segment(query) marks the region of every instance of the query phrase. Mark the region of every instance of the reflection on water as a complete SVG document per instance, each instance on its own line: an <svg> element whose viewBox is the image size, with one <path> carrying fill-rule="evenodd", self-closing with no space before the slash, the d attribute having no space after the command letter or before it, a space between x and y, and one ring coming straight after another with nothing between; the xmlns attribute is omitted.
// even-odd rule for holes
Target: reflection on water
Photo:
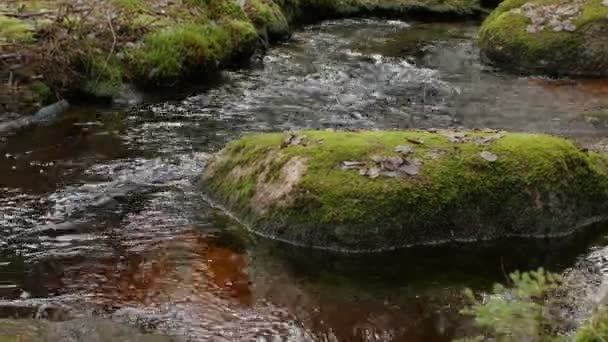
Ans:
<svg viewBox="0 0 608 342"><path fill-rule="evenodd" d="M592 145L608 132L608 127L586 119L579 113L600 110L606 105L605 86L599 81L567 81L517 77L496 73L481 64L472 41L477 27L467 24L428 24L365 20L343 20L311 26L296 34L293 40L270 51L262 66L224 73L221 85L178 100L151 103L129 110L77 107L62 122L21 131L0 140L0 317L44 317L60 320L93 314L171 335L179 341L270 341L279 336L288 341L448 341L470 330L470 322L459 314L464 286L483 290L512 271L544 266L559 272L578 264L602 274L606 259L605 242L595 234L562 240L418 248L378 255L340 255L291 247L250 237L235 222L203 201L195 184L210 154L229 141L247 132L307 128L331 128L486 127L567 134Z"/></svg>

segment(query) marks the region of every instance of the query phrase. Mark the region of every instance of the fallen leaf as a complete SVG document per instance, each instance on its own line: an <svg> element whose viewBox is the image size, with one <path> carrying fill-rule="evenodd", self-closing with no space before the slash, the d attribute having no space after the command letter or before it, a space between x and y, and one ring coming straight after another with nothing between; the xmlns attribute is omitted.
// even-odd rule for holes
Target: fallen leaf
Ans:
<svg viewBox="0 0 608 342"><path fill-rule="evenodd" d="M284 145L291 145L292 141L295 137L295 135L293 134L288 134L286 138L283 141Z"/></svg>
<svg viewBox="0 0 608 342"><path fill-rule="evenodd" d="M384 159L384 157L379 156L375 155L371 157L371 160L378 164L380 164Z"/></svg>
<svg viewBox="0 0 608 342"><path fill-rule="evenodd" d="M455 143L463 143L465 138L467 135L466 133L460 132L444 132L440 134L448 138L450 142Z"/></svg>
<svg viewBox="0 0 608 342"><path fill-rule="evenodd" d="M485 160L490 162L494 162L498 160L498 156L492 153L487 151L484 151L480 153L480 156Z"/></svg>
<svg viewBox="0 0 608 342"><path fill-rule="evenodd" d="M476 140L475 143L478 145L488 145L494 141L503 138L505 135L502 133L497 133L489 136L483 137L482 137Z"/></svg>
<svg viewBox="0 0 608 342"><path fill-rule="evenodd" d="M446 151L435 149L433 149L425 154L425 157L432 159L437 159L441 157L443 155L447 153Z"/></svg>
<svg viewBox="0 0 608 342"><path fill-rule="evenodd" d="M297 145L306 146L308 145L307 135L298 135L291 133L283 140L283 145L281 146L285 147L290 145L299 146Z"/></svg>
<svg viewBox="0 0 608 342"><path fill-rule="evenodd" d="M396 171L390 171L382 170L381 172L380 170L380 175L386 177L392 178L396 178L400 176L400 172Z"/></svg>
<svg viewBox="0 0 608 342"><path fill-rule="evenodd" d="M409 176L415 176L419 174L420 170L419 166L414 163L409 163L407 162L405 163L399 167L399 170Z"/></svg>
<svg viewBox="0 0 608 342"><path fill-rule="evenodd" d="M383 169L389 171L393 171L398 170L400 166L404 164L404 159L400 157L387 157L382 160L381 165Z"/></svg>
<svg viewBox="0 0 608 342"><path fill-rule="evenodd" d="M395 152L402 154L402 155L407 156L414 153L415 151L416 150L412 147L408 146L398 146L395 148Z"/></svg>
<svg viewBox="0 0 608 342"><path fill-rule="evenodd" d="M342 164L342 169L345 170L360 169L365 167L366 165L366 163L359 161L344 161Z"/></svg>
<svg viewBox="0 0 608 342"><path fill-rule="evenodd" d="M298 145L307 146L308 144L306 135L301 135L303 136L296 136L292 141L292 145Z"/></svg>
<svg viewBox="0 0 608 342"><path fill-rule="evenodd" d="M376 167L371 167L367 172L367 176L368 176L372 179L378 178L380 176L380 172L381 172L380 168Z"/></svg>

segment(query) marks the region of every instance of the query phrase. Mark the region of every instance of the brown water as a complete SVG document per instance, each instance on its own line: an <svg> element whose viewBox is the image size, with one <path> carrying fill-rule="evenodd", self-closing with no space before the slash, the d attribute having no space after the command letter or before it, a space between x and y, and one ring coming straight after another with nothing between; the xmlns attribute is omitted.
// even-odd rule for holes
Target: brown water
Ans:
<svg viewBox="0 0 608 342"><path fill-rule="evenodd" d="M608 133L608 121L599 115L608 103L608 82L559 80L505 75L481 64L472 41L477 27L473 24L427 24L366 20L342 20L303 28L290 42L272 49L259 66L225 73L219 85L179 98L172 92L135 108L76 108L57 124L26 129L0 140L0 317L46 317L59 320L96 314L145 329L160 331L182 341L447 341L470 331L470 322L458 313L462 306L461 290L467 286L481 291L513 270L544 266L559 272L583 265L601 274L607 258L600 226L595 233L556 241L514 242L412 249L377 255L345 255L294 248L248 236L238 224L202 200L195 181L210 154L245 132L308 128L350 128L489 127L521 131L548 132L593 142Z"/></svg>

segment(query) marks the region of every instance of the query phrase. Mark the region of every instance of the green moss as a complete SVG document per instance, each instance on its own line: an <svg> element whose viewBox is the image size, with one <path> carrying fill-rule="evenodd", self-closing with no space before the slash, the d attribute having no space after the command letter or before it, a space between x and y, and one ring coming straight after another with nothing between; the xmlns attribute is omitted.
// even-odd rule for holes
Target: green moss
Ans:
<svg viewBox="0 0 608 342"><path fill-rule="evenodd" d="M602 311L595 316L588 322L581 327L577 333L575 337L575 342L602 342L608 339L608 311Z"/></svg>
<svg viewBox="0 0 608 342"><path fill-rule="evenodd" d="M39 81L34 81L29 87L33 95L35 101L42 104L46 104L50 102L54 95L52 91L49 86L44 83Z"/></svg>
<svg viewBox="0 0 608 342"><path fill-rule="evenodd" d="M483 53L489 58L498 64L506 67L522 71L535 71L553 74L581 74L596 75L608 72L608 48L591 48L592 45L605 44L604 40L597 38L602 36L604 31L608 29L608 7L602 5L600 0L592 0L585 4L581 15L572 22L578 28L573 32L555 32L549 28L537 33L527 33L527 26L532 22L523 14L511 12L526 3L531 3L543 5L561 3L559 0L507 0L500 4L498 8L485 20L480 30L479 43Z"/></svg>
<svg viewBox="0 0 608 342"><path fill-rule="evenodd" d="M111 0L113 4L121 9L134 12L139 11L144 11L150 9L144 0Z"/></svg>
<svg viewBox="0 0 608 342"><path fill-rule="evenodd" d="M223 22L223 26L227 33L229 38L228 45L229 50L227 55L237 56L242 54L248 55L253 49L257 36L254 26L248 21L228 19Z"/></svg>
<svg viewBox="0 0 608 342"><path fill-rule="evenodd" d="M203 8L205 11L208 18L214 20L228 18L240 20L246 20L247 18L245 14L239 5L237 1L227 0L184 0L186 4Z"/></svg>
<svg viewBox="0 0 608 342"><path fill-rule="evenodd" d="M84 92L95 97L102 98L111 98L117 94L123 87L123 73L121 64L114 58L104 58L97 56L91 58L91 60L87 62L88 76L84 86Z"/></svg>
<svg viewBox="0 0 608 342"><path fill-rule="evenodd" d="M259 31L265 31L271 39L276 38L278 39L286 37L289 33L289 24L280 7L273 0L250 0L246 2L245 11L247 15Z"/></svg>
<svg viewBox="0 0 608 342"><path fill-rule="evenodd" d="M169 26L175 23L169 17L161 17L147 13L148 12L143 12L135 15L128 23L128 28L135 30L150 30L161 29Z"/></svg>
<svg viewBox="0 0 608 342"><path fill-rule="evenodd" d="M248 44L255 36L255 31L250 24L238 21L228 20L221 26L217 24L206 24L202 25L193 23L181 24L152 33L145 38L142 47L134 51L132 60L135 64L136 72L139 77L154 80L172 80L182 78L191 73L199 73L214 68L221 62L227 59L243 44Z"/></svg>
<svg viewBox="0 0 608 342"><path fill-rule="evenodd" d="M19 342L20 340L20 338L15 336L0 336L0 342Z"/></svg>
<svg viewBox="0 0 608 342"><path fill-rule="evenodd" d="M31 26L25 22L20 20L2 15L0 15L0 41L15 42L27 42L33 40L33 30Z"/></svg>
<svg viewBox="0 0 608 342"><path fill-rule="evenodd" d="M603 215L608 194L608 170L595 159L599 157L583 153L569 141L545 135L509 134L488 146L479 146L473 143L453 144L444 135L412 131L408 132L374 132L354 133L304 132L314 143L310 146L294 146L280 148L284 136L280 134L247 136L229 145L203 176L209 192L235 211L257 230L277 237L308 244L355 249L376 248L454 239L489 238L513 235L549 235L566 231L591 217ZM423 161L420 175L408 178L371 178L359 175L358 171L344 171L339 167L343 161L362 161L370 163L373 155L392 156L395 146L407 144L407 138L425 140L424 145L417 145L415 157ZM305 159L306 171L294 191L289 194L294 199L288 206L272 205L264 211L258 210L253 202L259 184L278 186L284 166L295 157ZM496 162L488 162L479 155L484 149L500 156ZM239 177L234 177L234 170L240 168ZM484 134L471 132L472 137Z"/></svg>

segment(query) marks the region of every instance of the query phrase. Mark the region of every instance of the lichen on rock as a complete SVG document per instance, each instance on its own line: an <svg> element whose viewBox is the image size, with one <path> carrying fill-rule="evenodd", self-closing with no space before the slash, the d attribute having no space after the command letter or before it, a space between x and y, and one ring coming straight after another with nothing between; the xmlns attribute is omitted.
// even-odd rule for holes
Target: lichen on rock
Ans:
<svg viewBox="0 0 608 342"><path fill-rule="evenodd" d="M603 76L608 74L608 2L601 0L506 0L485 20L480 30L479 43L482 53L498 66L521 72L538 73L561 76L565 75L584 76Z"/></svg>
<svg viewBox="0 0 608 342"><path fill-rule="evenodd" d="M202 188L212 200L223 205L259 234L301 245L342 250L369 250L388 249L411 245L467 240L495 239L505 237L545 237L569 234L594 221L606 219L608 211L608 160L606 156L582 150L567 140L553 136L489 131L462 131L435 130L431 131L379 131L345 132L309 131L298 134L307 136L307 144L285 144L286 134L277 133L246 136L230 144L215 156L202 175ZM457 141L449 136L461 137Z"/></svg>

